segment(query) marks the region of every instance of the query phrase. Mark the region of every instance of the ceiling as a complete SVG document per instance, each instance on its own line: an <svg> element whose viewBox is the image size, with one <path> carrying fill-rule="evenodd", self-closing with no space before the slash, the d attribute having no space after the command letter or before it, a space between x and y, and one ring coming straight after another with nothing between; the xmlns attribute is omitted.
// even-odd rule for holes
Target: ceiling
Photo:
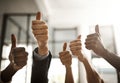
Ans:
<svg viewBox="0 0 120 83"><path fill-rule="evenodd" d="M120 12L116 9L120 8L120 1L118 0L36 0L37 3L40 9L44 14L45 15L48 17L49 17L50 21L51 22L55 25L54 23L56 22L57 23L61 23L59 22L65 23L69 22L70 23L72 22L79 23L77 22L82 23L90 23L88 22L95 23L102 23L100 22L105 23L113 23L113 21L111 21L111 19L114 20L118 19L118 16L120 19Z"/></svg>

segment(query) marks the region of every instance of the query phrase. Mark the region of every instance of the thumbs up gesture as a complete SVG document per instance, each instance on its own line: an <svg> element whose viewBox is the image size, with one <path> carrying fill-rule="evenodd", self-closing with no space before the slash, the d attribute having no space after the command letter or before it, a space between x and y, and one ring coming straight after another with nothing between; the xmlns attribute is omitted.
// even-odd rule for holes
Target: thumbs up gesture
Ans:
<svg viewBox="0 0 120 83"><path fill-rule="evenodd" d="M102 41L100 37L99 26L97 24L95 27L95 33L91 34L87 36L85 44L87 49L92 50L97 54L101 56L102 56L104 51L105 51L105 49L103 45Z"/></svg>
<svg viewBox="0 0 120 83"><path fill-rule="evenodd" d="M72 62L72 57L70 53L68 52L70 51L66 51L67 45L67 43L64 43L63 47L63 51L59 53L59 57L63 65L67 66L65 67L70 67Z"/></svg>
<svg viewBox="0 0 120 83"><path fill-rule="evenodd" d="M78 38L72 41L71 41L69 46L71 51L73 55L78 56L80 54L81 50L81 39L80 41L81 36L78 36Z"/></svg>
<svg viewBox="0 0 120 83"><path fill-rule="evenodd" d="M15 35L12 34L11 36L11 40L12 44L11 49L9 56L10 63L13 67L15 71L16 69L16 71L20 69L26 65L27 63L27 59L28 53L26 52L24 47L16 47L16 40Z"/></svg>
<svg viewBox="0 0 120 83"><path fill-rule="evenodd" d="M37 41L38 45L38 53L41 55L47 55L48 53L48 48L47 44L48 40L48 27L44 21L41 21L41 14L39 11L36 16L36 20L33 20L32 23L32 31Z"/></svg>
<svg viewBox="0 0 120 83"><path fill-rule="evenodd" d="M81 41L81 35L80 35L76 38L78 39L76 39L72 41L71 41L69 46L71 51L73 55L77 56L80 61L83 61L84 57L82 53L81 52L82 47L80 46L82 46Z"/></svg>

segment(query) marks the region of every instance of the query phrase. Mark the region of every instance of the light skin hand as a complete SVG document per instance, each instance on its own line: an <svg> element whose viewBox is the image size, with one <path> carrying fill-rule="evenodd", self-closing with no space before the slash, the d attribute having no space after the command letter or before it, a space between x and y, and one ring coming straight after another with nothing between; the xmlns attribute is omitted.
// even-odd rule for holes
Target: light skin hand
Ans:
<svg viewBox="0 0 120 83"><path fill-rule="evenodd" d="M102 41L100 37L99 26L97 24L95 27L95 33L93 34L91 34L87 36L85 44L87 49L92 50L97 54L101 56L104 54L105 49L103 45Z"/></svg>
<svg viewBox="0 0 120 83"><path fill-rule="evenodd" d="M63 47L63 51L59 53L59 56L62 63L64 65L67 67L70 67L72 62L72 57L70 53L68 52L70 51L66 51L67 43L64 43Z"/></svg>
<svg viewBox="0 0 120 83"><path fill-rule="evenodd" d="M77 36L79 37L75 40L71 41L69 46L71 51L73 55L77 56L80 61L83 61L84 59L84 57L82 53L81 52L81 44L82 46L81 41L81 36Z"/></svg>
<svg viewBox="0 0 120 83"><path fill-rule="evenodd" d="M102 83L100 82L101 80L101 79L97 73L92 67L85 56L82 54L81 49L81 39L80 41L81 36L80 37L79 35L77 39L70 42L70 49L73 55L77 56L79 60L83 63L86 70L87 78L88 83ZM93 80L93 78L94 78L94 79ZM99 80L100 80L100 81L99 82Z"/></svg>
<svg viewBox="0 0 120 83"><path fill-rule="evenodd" d="M87 49L92 50L98 55L102 57L106 60L113 66L118 70L120 71L120 57L113 53L112 53L106 49L104 47L100 38L99 27L97 24L95 28L95 33L93 34L88 35L85 43Z"/></svg>
<svg viewBox="0 0 120 83"><path fill-rule="evenodd" d="M37 41L38 45L38 53L41 55L47 55L48 53L48 44L47 46L48 40L48 27L44 21L41 21L41 14L39 11L36 16L36 20L33 20L32 23L32 31Z"/></svg>
<svg viewBox="0 0 120 83"><path fill-rule="evenodd" d="M63 47L63 51L59 53L59 56L61 61L63 65L65 65L66 70L65 79L65 83L74 83L74 79L73 78L71 65L72 63L72 57L70 53L68 52L70 51L66 51L67 45L67 43L64 43Z"/></svg>

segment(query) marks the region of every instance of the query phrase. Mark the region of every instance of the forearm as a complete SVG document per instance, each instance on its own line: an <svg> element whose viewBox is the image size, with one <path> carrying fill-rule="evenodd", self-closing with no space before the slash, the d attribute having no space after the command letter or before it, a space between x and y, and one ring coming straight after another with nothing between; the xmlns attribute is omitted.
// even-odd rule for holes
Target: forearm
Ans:
<svg viewBox="0 0 120 83"><path fill-rule="evenodd" d="M66 74L65 79L65 83L74 83L74 80L72 72L71 66L67 67L66 68Z"/></svg>
<svg viewBox="0 0 120 83"><path fill-rule="evenodd" d="M49 51L48 50L48 46L46 45L42 45L44 46L39 46L38 49L38 53L43 56L43 55L47 55Z"/></svg>
<svg viewBox="0 0 120 83"><path fill-rule="evenodd" d="M119 71L120 71L120 57L115 54L108 52L110 51L105 50L103 53L103 55L100 55L105 59L114 67Z"/></svg>
<svg viewBox="0 0 120 83"><path fill-rule="evenodd" d="M17 71L16 69L15 71L12 65L14 64L9 64L8 67L1 72L1 80L6 83L7 82L11 81L11 80L13 76Z"/></svg>
<svg viewBox="0 0 120 83"><path fill-rule="evenodd" d="M102 80L98 74L92 67L86 58L84 58L83 63L84 64L87 76L87 79L88 83L102 83L101 80ZM94 78L94 79L93 80L93 78Z"/></svg>

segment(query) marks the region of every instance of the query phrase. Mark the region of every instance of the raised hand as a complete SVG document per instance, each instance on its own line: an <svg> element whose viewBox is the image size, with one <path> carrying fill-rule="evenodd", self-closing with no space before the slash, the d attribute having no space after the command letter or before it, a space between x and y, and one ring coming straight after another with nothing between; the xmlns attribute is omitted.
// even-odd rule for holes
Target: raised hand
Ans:
<svg viewBox="0 0 120 83"><path fill-rule="evenodd" d="M95 32L99 34L100 34L99 29L99 25L96 25L95 28Z"/></svg>
<svg viewBox="0 0 120 83"><path fill-rule="evenodd" d="M83 54L81 52L81 44L82 46L81 42L80 38L81 40L81 35L79 35L76 40L71 41L69 46L71 51L73 55L77 56L80 61L83 61Z"/></svg>
<svg viewBox="0 0 120 83"><path fill-rule="evenodd" d="M97 24L95 27L95 33L91 34L87 36L85 44L87 49L92 50L97 54L102 56L102 55L105 50L104 46L103 45L102 41L100 37L99 26Z"/></svg>
<svg viewBox="0 0 120 83"><path fill-rule="evenodd" d="M26 52L24 47L16 47L16 40L15 35L12 34L11 36L11 40L12 44L11 49L9 56L9 58L10 62L15 70L18 70L25 66L27 63L27 59L28 53Z"/></svg>
<svg viewBox="0 0 120 83"><path fill-rule="evenodd" d="M78 36L76 40L71 41L69 46L71 51L73 55L77 56L80 61L83 61L84 57L82 53L81 52L81 48L82 50L81 45L82 45L81 42L81 36L82 35Z"/></svg>
<svg viewBox="0 0 120 83"><path fill-rule="evenodd" d="M61 61L63 65L65 65L66 70L65 79L65 83L74 83L74 79L73 78L71 65L72 63L72 57L70 53L68 52L70 51L66 51L67 45L66 41L63 46L63 51L59 53L59 56Z"/></svg>
<svg viewBox="0 0 120 83"><path fill-rule="evenodd" d="M41 55L46 55L48 52L48 45L47 47L48 39L48 27L44 21L41 21L41 14L39 11L36 16L36 20L33 20L32 23L32 30L35 37L38 43L38 48L39 46L38 51L38 53Z"/></svg>
<svg viewBox="0 0 120 83"><path fill-rule="evenodd" d="M67 45L67 43L64 43L63 47L63 51L59 53L59 56L62 63L64 65L67 67L71 66L72 61L72 57L70 53L68 52L70 51L66 51Z"/></svg>
<svg viewBox="0 0 120 83"><path fill-rule="evenodd" d="M78 38L72 41L71 41L69 46L71 51L73 55L78 56L80 54L81 50L81 39L80 41L81 36L78 36Z"/></svg>

